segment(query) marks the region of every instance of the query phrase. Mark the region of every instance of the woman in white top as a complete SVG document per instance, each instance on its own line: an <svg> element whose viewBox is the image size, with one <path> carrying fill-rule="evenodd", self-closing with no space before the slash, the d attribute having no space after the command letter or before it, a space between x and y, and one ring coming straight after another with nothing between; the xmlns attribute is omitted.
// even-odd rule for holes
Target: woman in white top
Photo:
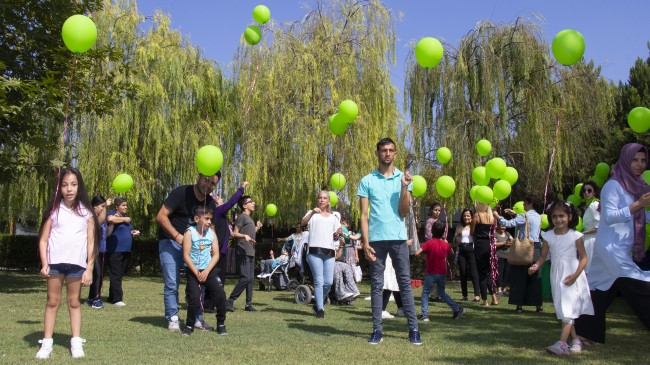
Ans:
<svg viewBox="0 0 650 365"><path fill-rule="evenodd" d="M460 223L457 227L454 238L454 243L457 247L457 261L459 266L460 278L461 282L462 300L464 301L468 300L467 280L469 275L472 282L474 294L473 302L480 302L478 275L473 245L473 238L471 234L472 213L470 209L466 208L461 213Z"/></svg>
<svg viewBox="0 0 650 365"><path fill-rule="evenodd" d="M638 265L645 257L645 224L649 221L650 215L644 208L650 207L650 188L640 176L647 167L648 153L646 147L635 142L623 146L620 158L613 168L611 177L604 186L601 193L601 223L598 228L589 272L587 276L595 314L591 316L582 316L576 320L575 327L578 335L583 339L604 343L606 327L606 310L619 293L646 328L650 328L650 271L641 270Z"/></svg>
<svg viewBox="0 0 650 365"><path fill-rule="evenodd" d="M301 224L309 226L309 251L307 257L307 261L309 265L313 276L315 297L316 303L314 307L314 313L317 318L324 318L324 298L326 298L333 281L334 268L335 264L335 253L334 240L339 240L333 236L341 233L341 225L339 220L331 211L329 193L326 191L319 191L317 202L317 207L307 213L303 218Z"/></svg>
<svg viewBox="0 0 650 365"><path fill-rule="evenodd" d="M587 274L590 268L591 260L598 227L600 219L599 202L599 189L597 185L594 181L588 181L583 184L580 194L587 204L582 218L583 222L584 245L588 261L584 270Z"/></svg>

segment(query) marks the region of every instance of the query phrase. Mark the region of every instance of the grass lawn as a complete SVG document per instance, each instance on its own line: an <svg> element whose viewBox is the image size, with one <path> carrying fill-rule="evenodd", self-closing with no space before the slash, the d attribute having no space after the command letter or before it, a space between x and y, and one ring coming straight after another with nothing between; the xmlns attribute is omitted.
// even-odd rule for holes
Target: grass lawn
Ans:
<svg viewBox="0 0 650 365"><path fill-rule="evenodd" d="M369 302L362 299L369 295L369 283L365 282L359 287L363 295L351 306L327 306L325 319L316 319L311 313L311 307L295 304L292 292L254 292L254 304L260 312L252 313L243 311L243 296L235 303L236 311L227 315L228 336L198 331L188 338L167 331L163 314L162 279L149 277L126 277L124 283L126 308L107 305L105 309L97 310L83 305L82 335L87 341L85 347L86 357L75 362L98 364L266 364L270 363L293 364L348 363L355 364L509 364L582 363L586 364L641 363L648 361L647 348L648 333L621 300L615 302L608 316L608 344L588 347L582 353L565 358L547 355L543 349L558 339L560 327L550 302L545 303L545 312L540 314L530 311L516 315L504 296L499 306L483 308L473 303L466 303L467 315L452 322L450 309L443 303L430 303L430 322L419 324L424 345L417 347L408 342L406 321L403 317L384 321L384 342L376 347L366 343L372 328ZM5 328L0 335L0 364L44 363L34 360L38 340L42 338L44 305L46 297L45 280L37 275L11 272L0 272L0 311ZM67 306L62 304L55 329L53 354L48 364L69 364L72 360L69 351L70 330ZM458 283L448 283L448 291L455 300L461 297ZM420 289L416 289L415 294L419 312ZM233 287L234 281L228 281L226 288L228 294ZM388 310L395 314L396 306L391 302ZM214 314L208 314L211 325L215 323ZM185 318L186 310L183 304L180 317ZM104 284L105 292L108 287L107 279ZM184 283L180 291L184 295Z"/></svg>

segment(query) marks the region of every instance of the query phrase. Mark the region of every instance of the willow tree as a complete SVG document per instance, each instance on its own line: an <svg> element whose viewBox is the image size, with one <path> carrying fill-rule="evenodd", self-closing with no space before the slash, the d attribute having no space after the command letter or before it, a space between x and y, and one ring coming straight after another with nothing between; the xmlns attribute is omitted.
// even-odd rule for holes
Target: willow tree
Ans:
<svg viewBox="0 0 650 365"><path fill-rule="evenodd" d="M412 120L408 131L420 168L433 178L440 174L448 174L456 179L457 189L450 201L451 206L467 206L470 202L468 191L472 185L471 170L497 155L519 171L519 180L513 188L513 196L518 198L527 193L544 194L547 174L555 144L555 153L550 185L551 191L561 192L564 181L588 178L598 160L592 146L603 146L602 139L612 114L612 86L599 76L600 70L591 64L580 63L570 68L557 65L551 58L549 48L536 24L519 20L513 24L499 25L483 22L465 36L457 47L445 43L445 56L440 64L431 70L418 66L412 54L407 61L407 74L405 84L405 109L410 113ZM435 150L445 145L452 150L452 161L443 167L435 160ZM487 158L481 158L475 150L476 141L485 138L492 142L493 150ZM429 199L435 195L430 191Z"/></svg>
<svg viewBox="0 0 650 365"><path fill-rule="evenodd" d="M78 164L84 174L87 185L95 191L114 196L110 189L111 180L119 173L128 173L135 179L134 187L126 195L130 205L130 213L137 217L137 224L145 229L153 226L155 215L170 190L180 185L193 183L198 173L194 165L194 155L199 147L206 144L220 145L226 155L232 155L234 143L224 137L231 128L226 122L232 89L218 67L208 60L177 31L170 29L170 18L159 12L149 19L138 12L135 1L124 0L115 2L106 0L103 10L93 15L99 31L98 40L99 46L106 44L123 50L122 57L115 59L108 56L95 66L113 77L116 82L129 82L135 84L137 91L132 95L124 95L121 104L110 113L100 114L90 113L78 116L74 137ZM139 30L143 21L154 21L145 34Z"/></svg>
<svg viewBox="0 0 650 365"><path fill-rule="evenodd" d="M274 202L279 208L278 216L282 222L294 223L315 203L317 191L323 189L330 190L329 178L333 172L342 172L347 178L348 183L343 191L339 193L341 204L337 209L358 215L357 185L361 177L370 172L376 166L375 144L383 136L396 137L399 120L395 99L395 90L390 81L389 67L395 60L395 34L394 21L389 11L378 1L343 2L320 3L299 22L281 25L273 24L263 30L265 43L253 47L242 42L234 62L236 80L238 87L240 104L238 113L239 121L234 138L240 141L234 167L251 185L251 191L260 205ZM338 104L345 99L351 99L359 105L359 116L342 137L335 136L328 130L328 117L335 113Z"/></svg>

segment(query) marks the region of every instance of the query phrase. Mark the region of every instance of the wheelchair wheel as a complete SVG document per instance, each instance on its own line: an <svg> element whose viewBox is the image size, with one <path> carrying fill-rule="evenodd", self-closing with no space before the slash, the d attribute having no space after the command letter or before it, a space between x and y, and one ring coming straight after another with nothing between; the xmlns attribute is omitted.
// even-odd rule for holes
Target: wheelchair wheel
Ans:
<svg viewBox="0 0 650 365"><path fill-rule="evenodd" d="M291 279L288 284L287 286L287 290L291 290L295 291L300 284L297 280L293 279Z"/></svg>
<svg viewBox="0 0 650 365"><path fill-rule="evenodd" d="M300 285L296 288L294 296L295 301L297 304L308 305L311 303L312 297L312 293L308 286L306 285Z"/></svg>

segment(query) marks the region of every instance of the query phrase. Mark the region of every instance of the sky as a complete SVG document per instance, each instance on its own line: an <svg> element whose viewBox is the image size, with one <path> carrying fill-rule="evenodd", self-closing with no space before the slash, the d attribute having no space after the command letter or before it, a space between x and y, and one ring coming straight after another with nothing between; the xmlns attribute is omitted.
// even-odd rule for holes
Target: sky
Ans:
<svg viewBox="0 0 650 365"><path fill-rule="evenodd" d="M478 22L487 20L499 24L514 22L518 17L533 20L541 26L543 36L550 44L555 34L564 29L575 29L582 33L586 42L585 58L600 66L604 77L615 82L628 80L629 71L638 57L645 59L649 56L648 45L650 38L650 1L644 0L590 0L450 0L383 0L384 5L394 13L396 20L401 12L401 19L396 21L397 45L396 64L390 70L393 84L400 92L397 99L401 103L404 84L404 64L409 51L414 42L424 37L434 37L456 45ZM139 11L145 15L152 15L158 8L171 17L171 27L181 31L192 43L203 51L204 56L226 66L232 60L240 41L241 34L247 26L253 24L252 11L256 5L265 5L270 9L272 21L280 24L300 20L317 5L316 0L233 0L137 0Z"/></svg>

